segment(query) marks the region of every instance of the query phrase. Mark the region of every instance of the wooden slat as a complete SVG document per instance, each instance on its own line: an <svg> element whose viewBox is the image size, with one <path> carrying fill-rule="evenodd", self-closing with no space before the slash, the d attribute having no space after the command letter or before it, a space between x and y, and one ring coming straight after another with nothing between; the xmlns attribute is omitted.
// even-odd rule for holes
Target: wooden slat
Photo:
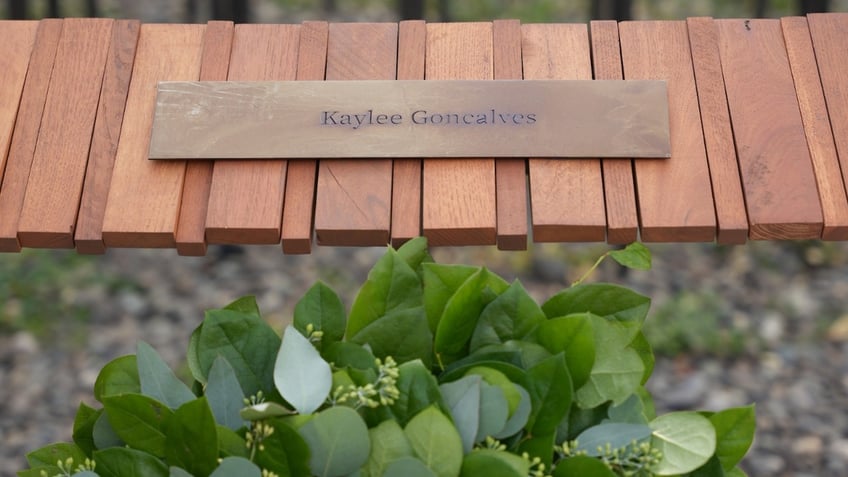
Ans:
<svg viewBox="0 0 848 477"><path fill-rule="evenodd" d="M176 235L176 247L179 255L204 256L207 249L205 235L206 221L213 171L213 161L189 161L186 165L186 174ZM232 46L234 24L228 21L209 21L204 36L200 75L201 81L223 81L227 79Z"/></svg>
<svg viewBox="0 0 848 477"><path fill-rule="evenodd" d="M846 45L848 38L848 13L808 14L808 21L822 86L827 104L830 122L841 168L843 182L848 186L848 106L848 57L848 49Z"/></svg>
<svg viewBox="0 0 848 477"><path fill-rule="evenodd" d="M605 237L606 222L600 161L596 159L567 160L530 158L529 163L530 189L532 207L533 237L536 242L574 242L603 241ZM592 73L587 26L577 24L539 24L522 26L524 74L525 79L592 79Z"/></svg>
<svg viewBox="0 0 848 477"><path fill-rule="evenodd" d="M62 29L62 20L48 19L39 22L31 57L29 62L7 160L0 192L0 252L19 252L21 247L17 235L21 209L32 163L42 117L48 85L51 77L56 52Z"/></svg>
<svg viewBox="0 0 848 477"><path fill-rule="evenodd" d="M624 73L625 79L651 79L668 81L671 159L653 161L643 160L635 161L635 171L642 240L648 242L675 242L713 241L716 233L716 220L700 116L686 23L682 21L664 21L660 22L622 22L619 27Z"/></svg>
<svg viewBox="0 0 848 477"><path fill-rule="evenodd" d="M422 159L396 159L393 163L391 221L391 245L397 248L407 241L421 234L421 191ZM420 20L400 21L398 37L398 53L397 80L423 80L425 74L426 24Z"/></svg>
<svg viewBox="0 0 848 477"><path fill-rule="evenodd" d="M806 18L802 17L788 17L780 20L803 123L808 147L811 157L819 197L822 207L823 225L822 238L829 240L848 240L848 202L830 122L827 113L827 107L819 75L814 51Z"/></svg>
<svg viewBox="0 0 848 477"><path fill-rule="evenodd" d="M717 235L717 243L741 244L746 241L748 233L748 223L738 166L735 152L718 47L718 30L712 18L689 18L687 22L702 123L715 205L718 230Z"/></svg>
<svg viewBox="0 0 848 477"><path fill-rule="evenodd" d="M8 154L28 65L35 38L38 22L32 21L0 21L0 38L4 38L0 45L0 184L2 184L2 179Z"/></svg>
<svg viewBox="0 0 848 477"><path fill-rule="evenodd" d="M494 159L457 159L447 160L425 159L423 166L423 232L431 245L475 245L496 244L496 201ZM492 23L432 23L427 25L426 68L426 79L493 79L492 60Z"/></svg>
<svg viewBox="0 0 848 477"><path fill-rule="evenodd" d="M392 183L392 161L388 159L368 160L324 159L319 162L315 215L315 231L319 245L384 245L389 243ZM326 80L395 79L397 70L397 51L398 25L391 23L335 23L330 25L328 45Z"/></svg>
<svg viewBox="0 0 848 477"><path fill-rule="evenodd" d="M718 20L721 58L736 147L744 189L752 239L805 239L821 237L822 229L822 214L810 157L779 20Z"/></svg>
<svg viewBox="0 0 848 477"><path fill-rule="evenodd" d="M627 244L637 240L638 232L638 220L632 159L602 159L601 163L604 187L604 194L607 225L607 241L612 244ZM611 21L594 21L590 22L594 78L606 80L623 80L618 27L618 22Z"/></svg>
<svg viewBox="0 0 848 477"><path fill-rule="evenodd" d="M165 80L186 81L198 80L199 75L204 25L167 25L145 24L141 28L132 78L104 217L103 232L104 243L109 247L173 247L185 172L185 161L155 162L147 160L150 132L155 104L156 82Z"/></svg>
<svg viewBox="0 0 848 477"><path fill-rule="evenodd" d="M124 114L140 28L140 22L136 20L117 20L112 28L112 36L108 52L86 170L75 232L75 244L78 252L89 254L103 254L106 249L102 236L102 229L108 195Z"/></svg>
<svg viewBox="0 0 848 477"><path fill-rule="evenodd" d="M526 160L522 158L500 159L495 160L497 216L497 245L500 250L525 250L527 246L527 193ZM494 79L503 80L518 80L523 79L521 26L518 20L495 20L493 24L493 55Z"/></svg>
<svg viewBox="0 0 848 477"><path fill-rule="evenodd" d="M224 160L215 162L212 179L206 223L206 238L209 243L257 244L277 244L280 239L287 160ZM296 73L300 25L250 25L244 24L235 26L228 79L233 81L260 80L295 80Z"/></svg>
<svg viewBox="0 0 848 477"><path fill-rule="evenodd" d="M317 160L300 160L290 163L287 172L282 230L282 248L285 253L298 254L308 253L311 251L313 223L313 211L317 170ZM329 26L327 22L304 22L301 27L296 80L324 80L325 74Z"/></svg>
<svg viewBox="0 0 848 477"><path fill-rule="evenodd" d="M29 176L20 218L18 237L22 246L48 248L74 248L74 232L105 66L114 19L71 19L64 21L43 114L40 131Z"/></svg>

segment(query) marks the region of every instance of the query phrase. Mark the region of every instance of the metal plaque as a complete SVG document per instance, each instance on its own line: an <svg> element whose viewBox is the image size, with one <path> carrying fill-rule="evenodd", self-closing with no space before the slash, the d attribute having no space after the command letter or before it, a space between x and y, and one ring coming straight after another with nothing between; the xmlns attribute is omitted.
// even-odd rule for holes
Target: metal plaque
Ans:
<svg viewBox="0 0 848 477"><path fill-rule="evenodd" d="M258 82L160 82L148 156L153 159L361 158L423 157L428 158L470 157L558 157L569 158L606 157L666 158L670 156L667 88L665 81L545 80L451 81L316 81Z"/></svg>

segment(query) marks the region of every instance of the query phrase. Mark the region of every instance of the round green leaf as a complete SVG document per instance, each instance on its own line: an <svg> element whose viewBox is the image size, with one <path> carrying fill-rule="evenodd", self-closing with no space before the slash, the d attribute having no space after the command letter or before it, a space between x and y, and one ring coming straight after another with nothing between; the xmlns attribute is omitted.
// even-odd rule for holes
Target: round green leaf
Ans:
<svg viewBox="0 0 848 477"><path fill-rule="evenodd" d="M519 385L513 384L520 396L519 404L517 408L500 431L493 436L498 439L503 439L512 436L521 430L526 424L532 410L532 401L528 391Z"/></svg>
<svg viewBox="0 0 848 477"><path fill-rule="evenodd" d="M576 456L560 460L557 465L552 477L572 477L576 476L583 477L616 477L616 474L611 470L602 462L596 458L584 456Z"/></svg>
<svg viewBox="0 0 848 477"><path fill-rule="evenodd" d="M242 419L250 421L256 421L270 418L291 415L295 412L277 403L269 401L246 407L240 410L239 414Z"/></svg>
<svg viewBox="0 0 848 477"><path fill-rule="evenodd" d="M652 433L652 429L646 425L641 424L621 423L606 423L590 427L581 433L577 438L578 446L578 450L585 451L588 456L595 457L603 455L607 444L613 449L625 448L630 445L633 441L640 442L650 439Z"/></svg>
<svg viewBox="0 0 848 477"><path fill-rule="evenodd" d="M385 472L381 477L436 477L434 473L421 461L413 457L402 457L388 464Z"/></svg>
<svg viewBox="0 0 848 477"><path fill-rule="evenodd" d="M449 407L454 423L461 438L464 453L470 453L476 440L480 426L481 388L482 377L472 373L456 381L440 385L440 390L446 405Z"/></svg>
<svg viewBox="0 0 848 477"><path fill-rule="evenodd" d="M165 438L164 423L173 413L167 406L147 396L139 394L121 394L123 395L105 397L103 402L108 421L117 436L130 447L161 457L165 456Z"/></svg>
<svg viewBox="0 0 848 477"><path fill-rule="evenodd" d="M588 379L595 361L596 354L593 327L588 313L580 313L551 319L541 324L538 329L537 338L538 342L550 352L554 354L561 352L565 353L566 363L572 378L575 389L582 387Z"/></svg>
<svg viewBox="0 0 848 477"><path fill-rule="evenodd" d="M127 393L141 393L141 388L138 371L137 361L135 355L128 355L114 359L102 368L96 380L94 387L94 396L98 401L102 403L104 397Z"/></svg>
<svg viewBox="0 0 848 477"><path fill-rule="evenodd" d="M149 344L139 340L137 347L137 356L138 372L141 389L141 393L167 405L170 409L175 409L183 404L196 398L190 389L181 381L177 377L160 356Z"/></svg>
<svg viewBox="0 0 848 477"><path fill-rule="evenodd" d="M357 470L367 461L370 451L370 443L368 430L364 422L357 412L350 408L344 407L332 407L317 414L300 428L299 432L311 450L310 467L313 474L319 477L338 477L345 476Z"/></svg>
<svg viewBox="0 0 848 477"><path fill-rule="evenodd" d="M416 456L438 477L454 477L459 474L463 461L462 442L459 434L449 419L437 408L437 407L433 406L422 411L410 420L404 431Z"/></svg>
<svg viewBox="0 0 848 477"><path fill-rule="evenodd" d="M507 341L524 339L534 333L538 325L547 319L537 303L526 291L520 282L516 280L501 294L493 301L487 305L481 314L476 327L470 341L470 351L472 352L484 346L503 343Z"/></svg>
<svg viewBox="0 0 848 477"><path fill-rule="evenodd" d="M102 477L142 476L159 477L168 477L170 473L166 464L159 459L147 453L136 449L115 447L94 452L93 456L96 463L96 473Z"/></svg>
<svg viewBox="0 0 848 477"><path fill-rule="evenodd" d="M219 356L214 360L209 372L205 395L215 418L216 422L233 430L240 428L246 424L239 413L244 405L244 395L234 370L223 356Z"/></svg>
<svg viewBox="0 0 848 477"><path fill-rule="evenodd" d="M611 251L609 254L614 260L623 266L633 269L648 270L651 268L651 254L647 247L638 242L634 242L625 247L624 249Z"/></svg>
<svg viewBox="0 0 848 477"><path fill-rule="evenodd" d="M332 372L330 366L320 355L308 339L290 325L285 330L274 369L274 381L278 390L284 399L288 402L301 414L310 414L319 408L325 401L331 389L332 383Z"/></svg>
<svg viewBox="0 0 848 477"><path fill-rule="evenodd" d="M265 423L273 428L273 433L263 441L264 449L257 452L255 461L257 465L280 476L291 475L291 476L310 475L310 449L301 435L291 426L287 424L281 419L269 419Z"/></svg>
<svg viewBox="0 0 848 477"><path fill-rule="evenodd" d="M384 476L387 466L392 462L403 457L409 457L413 456L413 451L402 429L395 420L390 419L382 422L376 427L369 429L369 435L371 443L371 449L368 460L362 470L365 477L377 477Z"/></svg>
<svg viewBox="0 0 848 477"><path fill-rule="evenodd" d="M247 459L240 457L227 457L221 461L220 465L210 474L210 477L229 477L233 476L246 477L261 477L261 469Z"/></svg>
<svg viewBox="0 0 848 477"><path fill-rule="evenodd" d="M480 449L472 452L466 455L462 463L460 477L466 477L493 476L502 477L526 477L529 473L529 462L514 454L508 452L489 449Z"/></svg>
<svg viewBox="0 0 848 477"><path fill-rule="evenodd" d="M479 419L480 423L476 437L474 442L480 442L489 436L493 436L502 430L507 422L509 410L507 401L501 388L497 386L488 384L485 381L480 383L480 410Z"/></svg>
<svg viewBox="0 0 848 477"><path fill-rule="evenodd" d="M708 418L716 430L717 444L716 455L725 471L730 471L740 462L750 447L754 438L756 424L755 407L751 406L733 408L718 412Z"/></svg>
<svg viewBox="0 0 848 477"><path fill-rule="evenodd" d="M405 426L410 419L421 411L435 404L446 410L437 381L430 371L421 361L416 360L404 363L399 366L399 375L396 385L399 391L399 396L391 407L391 411L401 425Z"/></svg>
<svg viewBox="0 0 848 477"><path fill-rule="evenodd" d="M657 417L649 424L652 430L652 446L662 452L662 461L652 470L658 475L675 475L690 472L704 465L714 453L716 449L716 434L715 429L708 419L694 412L674 412Z"/></svg>
<svg viewBox="0 0 848 477"><path fill-rule="evenodd" d="M345 309L340 299L333 289L318 280L297 303L294 310L293 324L303 335L307 335L307 327L311 324L316 332L320 330L323 334L320 341L322 348L328 346L332 343L341 341L345 331Z"/></svg>
<svg viewBox="0 0 848 477"><path fill-rule="evenodd" d="M209 475L217 465L217 459L219 455L218 445L217 426L205 396L182 404L172 415L165 419L164 426L166 437L165 457L168 464L175 465L187 470L194 475L204 476Z"/></svg>

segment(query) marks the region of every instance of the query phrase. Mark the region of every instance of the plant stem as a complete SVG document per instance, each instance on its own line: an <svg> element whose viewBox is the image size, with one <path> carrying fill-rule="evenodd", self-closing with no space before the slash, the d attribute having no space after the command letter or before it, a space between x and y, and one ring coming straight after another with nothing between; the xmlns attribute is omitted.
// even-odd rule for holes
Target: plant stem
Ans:
<svg viewBox="0 0 848 477"><path fill-rule="evenodd" d="M592 266L578 279L571 284L571 287L574 287L582 283L600 264L609 254L611 252L606 252L598 258Z"/></svg>

